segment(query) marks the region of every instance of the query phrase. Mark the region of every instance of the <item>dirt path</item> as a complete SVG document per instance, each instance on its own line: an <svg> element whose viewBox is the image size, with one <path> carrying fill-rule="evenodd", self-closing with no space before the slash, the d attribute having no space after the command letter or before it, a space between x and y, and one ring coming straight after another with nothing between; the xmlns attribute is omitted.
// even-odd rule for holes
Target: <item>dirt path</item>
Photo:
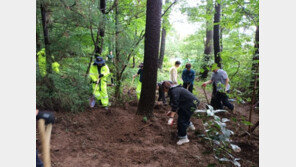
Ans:
<svg viewBox="0 0 296 167"><path fill-rule="evenodd" d="M189 166L206 167L210 164L214 163L218 166L226 166L220 164L214 159L213 154L204 154L208 151L193 132L188 133L190 143L182 146L177 146L177 130L176 125L170 127L166 125L167 119L165 112L169 109L164 106L158 106L154 113L155 117L146 123L142 122L142 117L136 114L136 106L132 105L126 105L125 109L112 107L110 113L100 109L74 114L68 113L55 113L56 119L56 123L53 128L51 143L52 167L94 167L135 166L141 167L148 166L154 167L159 166ZM259 143L258 139L250 139L234 137L233 139L243 150L236 156L242 159L240 162L243 166L259 166ZM238 115L226 115L224 117L240 119L242 115L240 113L245 112L242 108ZM242 132L235 122L229 125L234 132ZM199 120L195 118L191 120L196 126L197 130L202 128Z"/></svg>

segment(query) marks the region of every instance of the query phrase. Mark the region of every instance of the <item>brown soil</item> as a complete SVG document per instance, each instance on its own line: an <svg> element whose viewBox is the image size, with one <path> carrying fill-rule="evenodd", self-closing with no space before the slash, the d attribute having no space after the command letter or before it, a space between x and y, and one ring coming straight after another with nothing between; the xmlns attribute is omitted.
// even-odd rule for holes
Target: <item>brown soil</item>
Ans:
<svg viewBox="0 0 296 167"><path fill-rule="evenodd" d="M146 123L142 121L142 116L136 115L136 108L135 103L131 103L119 108L111 107L110 112L100 109L74 114L66 112L55 112L56 122L53 127L51 142L51 158L53 167L94 167L135 166L149 166L153 167L160 166L188 166L206 167L210 164L216 164L216 166L230 166L232 165L220 164L214 158L213 154L208 152L206 145L192 132L187 133L191 142L180 147L176 145L177 139L177 129L175 124L171 127L166 125L167 121L167 117L165 113L169 110L168 106L156 105L154 112L155 117L150 120ZM235 156L241 158L240 162L243 167L259 166L259 150L258 127L253 138L233 136L233 142L237 144L241 147L242 151ZM241 120L243 115L248 112L248 106L242 106L238 105L237 108L239 112L237 115L229 114L223 115L229 119L234 118ZM241 123L232 121L228 125L236 134L240 134L248 128ZM192 122L196 125L197 131L202 129L201 121L196 118L192 118ZM203 98L200 107L205 105ZM254 116L258 121L258 113L254 113L257 117Z"/></svg>

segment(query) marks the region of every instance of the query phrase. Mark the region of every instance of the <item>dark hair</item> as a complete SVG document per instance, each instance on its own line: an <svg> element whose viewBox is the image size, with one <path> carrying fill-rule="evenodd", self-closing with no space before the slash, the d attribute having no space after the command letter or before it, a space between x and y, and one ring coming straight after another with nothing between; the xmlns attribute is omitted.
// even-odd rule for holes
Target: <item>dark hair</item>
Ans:
<svg viewBox="0 0 296 167"><path fill-rule="evenodd" d="M162 87L166 89L170 89L172 85L169 81L165 81L162 83Z"/></svg>
<svg viewBox="0 0 296 167"><path fill-rule="evenodd" d="M176 65L180 65L182 63L180 61L176 61L175 64Z"/></svg>
<svg viewBox="0 0 296 167"><path fill-rule="evenodd" d="M192 68L191 67L191 64L189 63L187 63L185 67L188 69Z"/></svg>
<svg viewBox="0 0 296 167"><path fill-rule="evenodd" d="M138 67L141 68L145 66L143 65L145 64L141 63L140 64Z"/></svg>

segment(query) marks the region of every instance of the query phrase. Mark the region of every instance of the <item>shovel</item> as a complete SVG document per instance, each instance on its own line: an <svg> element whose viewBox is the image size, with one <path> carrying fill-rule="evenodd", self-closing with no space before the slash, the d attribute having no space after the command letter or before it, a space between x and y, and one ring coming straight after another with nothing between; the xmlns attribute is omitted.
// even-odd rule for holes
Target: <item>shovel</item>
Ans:
<svg viewBox="0 0 296 167"><path fill-rule="evenodd" d="M89 100L89 104L92 109L95 105L95 92L100 81L100 77L97 81L95 88L93 91L93 93L90 99Z"/></svg>
<svg viewBox="0 0 296 167"><path fill-rule="evenodd" d="M191 83L187 85L187 91L189 87L190 87Z"/></svg>
<svg viewBox="0 0 296 167"><path fill-rule="evenodd" d="M202 88L206 99L208 104L210 104L208 98L207 99L207 94L205 90L205 87Z"/></svg>
<svg viewBox="0 0 296 167"><path fill-rule="evenodd" d="M52 124L45 125L45 121L44 119L40 119L39 121L38 119L38 124L41 141L42 149L42 157L44 165L44 167L51 167L50 152L50 140L52 128Z"/></svg>

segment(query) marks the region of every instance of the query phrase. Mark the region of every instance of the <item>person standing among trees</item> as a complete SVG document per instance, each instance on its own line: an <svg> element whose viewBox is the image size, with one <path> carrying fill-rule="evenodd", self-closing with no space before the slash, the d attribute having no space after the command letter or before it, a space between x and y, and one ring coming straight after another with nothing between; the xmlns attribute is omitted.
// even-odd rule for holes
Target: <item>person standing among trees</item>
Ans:
<svg viewBox="0 0 296 167"><path fill-rule="evenodd" d="M172 112L167 113L170 117L168 121L168 125L172 125L173 123L174 116L176 111L178 111L178 122L177 120L178 136L179 140L176 145L181 145L189 142L189 140L187 136L187 127L191 130L195 130L195 128L192 122L190 122L190 119L192 115L198 106L200 102L194 95L180 85L173 85L169 82L166 81L162 83L163 88L166 93L167 91L170 98L170 104L172 108Z"/></svg>
<svg viewBox="0 0 296 167"><path fill-rule="evenodd" d="M133 78L137 78L135 77L140 76L139 78L139 82L138 82L136 90L137 98L139 101L142 87L142 83L143 69L144 65L142 62L139 66L139 70L138 70L137 74L133 75Z"/></svg>
<svg viewBox="0 0 296 167"><path fill-rule="evenodd" d="M195 71L191 69L191 65L192 64L188 63L187 62L186 67L183 71L182 74L183 86L184 88L189 90L192 94L193 89L193 85L195 77Z"/></svg>
<svg viewBox="0 0 296 167"><path fill-rule="evenodd" d="M177 79L178 76L177 69L180 65L182 63L180 61L176 61L174 66L172 68L171 66L170 73L170 79L173 83L174 84L178 84Z"/></svg>
<svg viewBox="0 0 296 167"><path fill-rule="evenodd" d="M229 79L227 73L227 72L222 69L219 69L218 65L215 62L211 67L213 72L212 75L211 80L207 81L202 84L202 87L206 87L207 84L211 84L212 82L213 87L213 91L212 95L211 104L215 109L223 109L223 105L227 107L234 113L235 113L233 104L232 104L228 101L228 97L226 93L228 93L230 88Z"/></svg>
<svg viewBox="0 0 296 167"><path fill-rule="evenodd" d="M92 86L93 90L96 88L94 95L96 97L97 101L100 101L103 107L107 110L108 110L108 106L109 102L107 90L107 79L110 73L109 69L102 57L97 57L94 62L90 68L90 70L89 77L90 77L92 82ZM97 82L99 79L99 82L97 88L96 87Z"/></svg>
<svg viewBox="0 0 296 167"><path fill-rule="evenodd" d="M37 62L41 76L43 77L45 76L47 72L46 71L46 57L45 48L41 49L37 54L38 58L37 56ZM59 66L60 68L60 64L58 62L54 61L51 66L52 66L52 71L53 71L58 74L60 73ZM54 56L51 57L54 59Z"/></svg>
<svg viewBox="0 0 296 167"><path fill-rule="evenodd" d="M113 56L112 51L111 52L110 50L109 55L107 55L106 61L109 63L113 63L114 54Z"/></svg>

